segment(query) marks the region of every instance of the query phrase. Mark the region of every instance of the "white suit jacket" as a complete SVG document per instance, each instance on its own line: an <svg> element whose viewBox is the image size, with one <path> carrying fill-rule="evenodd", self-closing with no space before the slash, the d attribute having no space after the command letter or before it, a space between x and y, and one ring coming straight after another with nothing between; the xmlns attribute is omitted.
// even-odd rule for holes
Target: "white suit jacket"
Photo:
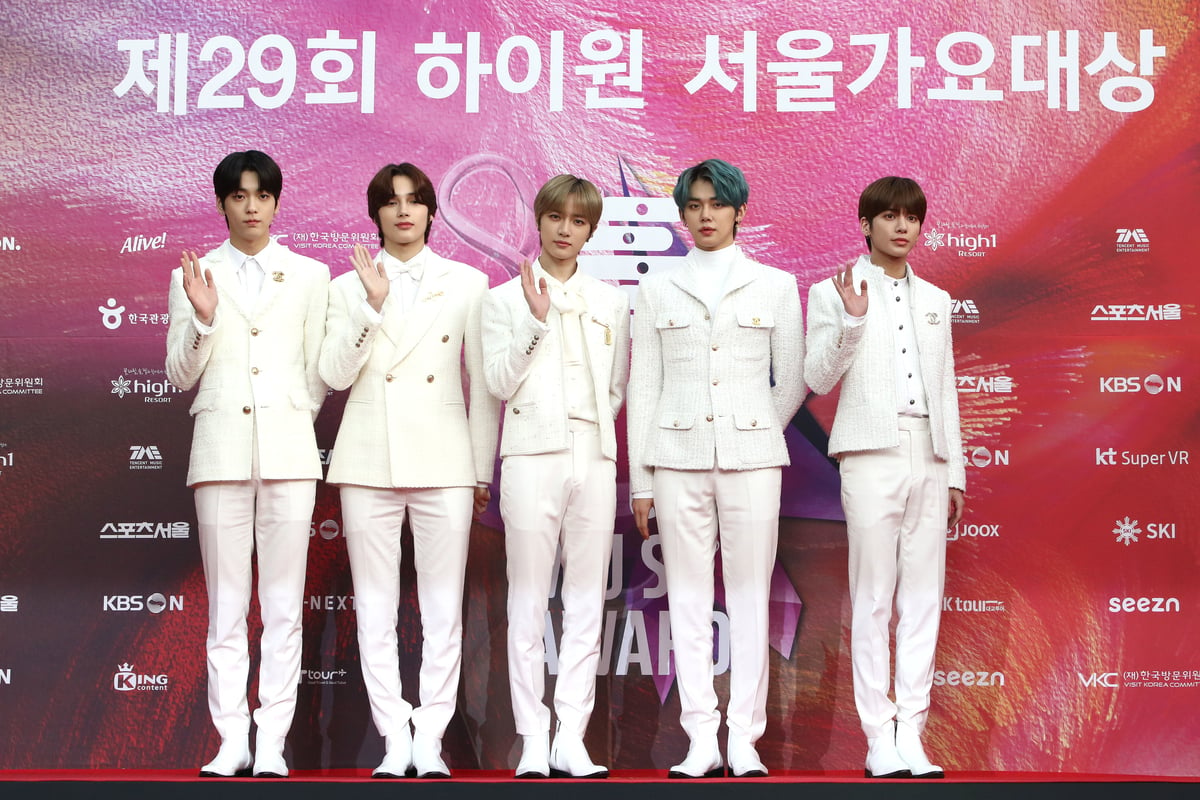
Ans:
<svg viewBox="0 0 1200 800"><path fill-rule="evenodd" d="M739 249L713 316L701 298L700 285L690 260L676 271L642 281L633 316L633 354L629 394L628 426L631 493L651 491L654 467L684 470L720 469L741 470L780 466L790 463L783 432L803 401L804 332L797 284L792 274L751 261Z"/></svg>
<svg viewBox="0 0 1200 800"><path fill-rule="evenodd" d="M865 323L854 328L843 325L844 306L830 280L823 280L810 287L808 307L808 353L805 365L805 379L817 394L829 393L839 381L843 382L829 442L829 455L899 446L893 353L895 348L888 313L881 303L887 296L885 271L862 255L852 269L855 291L863 278L867 279L869 304ZM948 464L950 488L966 489L951 327L952 300L946 292L916 276L909 265L910 295L922 379L928 402L934 455Z"/></svg>
<svg viewBox="0 0 1200 800"><path fill-rule="evenodd" d="M363 310L366 293L356 272L341 274L331 285L326 338L320 358L320 373L334 390L350 389L327 476L328 483L388 488L419 488L488 485L492 480L498 427L498 404L487 392L482 373L479 320L481 303L489 285L486 275L471 267L424 250L424 271L413 306L405 313L395 290L384 300L381 324L370 321ZM465 402L462 368L464 350L469 384L470 409Z"/></svg>
<svg viewBox="0 0 1200 800"><path fill-rule="evenodd" d="M486 378L491 394L506 402L500 456L536 454L563 451L569 446L561 338L557 333L559 312L551 306L547 319L549 331L531 315L518 277L491 290L484 302L483 321ZM626 292L581 273L579 291L587 305L582 326L599 420L602 453L608 459L616 461L615 419L624 400L629 367L629 304ZM535 281L546 274L534 263Z"/></svg>
<svg viewBox="0 0 1200 800"><path fill-rule="evenodd" d="M189 486L206 481L251 479L254 436L259 450L259 476L265 479L321 479L321 467L312 426L327 391L318 373L318 361L325 325L329 271L326 266L272 241L259 257L267 272L254 309L247 309L239 279L222 245L200 259L201 270L211 270L218 294L218 303L211 334L202 334L194 322L194 310L183 288L181 267L172 272L169 299L170 321L167 339L166 373L173 384L185 391L200 383L191 411L195 421L187 482Z"/></svg>

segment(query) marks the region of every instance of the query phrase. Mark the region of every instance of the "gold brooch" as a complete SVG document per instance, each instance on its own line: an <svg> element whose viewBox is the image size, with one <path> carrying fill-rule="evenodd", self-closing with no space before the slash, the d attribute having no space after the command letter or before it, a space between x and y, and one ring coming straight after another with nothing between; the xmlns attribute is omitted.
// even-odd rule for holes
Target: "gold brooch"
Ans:
<svg viewBox="0 0 1200 800"><path fill-rule="evenodd" d="M284 281L284 273L281 271L274 271L272 274L273 281L281 283Z"/></svg>
<svg viewBox="0 0 1200 800"><path fill-rule="evenodd" d="M926 314L927 322L931 325L939 325L939 318L937 312L930 312Z"/></svg>
<svg viewBox="0 0 1200 800"><path fill-rule="evenodd" d="M438 297L443 296L444 292L439 290L438 292L429 294L424 298L423 302L427 302Z"/></svg>

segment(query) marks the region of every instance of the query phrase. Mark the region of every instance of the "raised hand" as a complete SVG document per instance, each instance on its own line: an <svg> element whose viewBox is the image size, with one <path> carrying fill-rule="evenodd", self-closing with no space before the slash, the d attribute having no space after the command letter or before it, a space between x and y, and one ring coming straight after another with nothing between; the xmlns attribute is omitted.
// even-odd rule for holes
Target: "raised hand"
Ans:
<svg viewBox="0 0 1200 800"><path fill-rule="evenodd" d="M381 312L384 303L390 291L390 281L382 264L376 264L366 247L360 244L355 244L351 258L352 264L367 294L367 301L376 312Z"/></svg>
<svg viewBox="0 0 1200 800"><path fill-rule="evenodd" d="M855 293L853 285L852 269L854 262L847 262L832 280L838 294L841 299L846 313L854 317L863 317L867 312L868 305L867 282L864 278L860 283L861 293Z"/></svg>
<svg viewBox="0 0 1200 800"><path fill-rule="evenodd" d="M546 322L551 302L546 279L542 277L535 286L534 273L530 262L526 260L521 263L520 272L521 283L526 301L533 316L541 322Z"/></svg>
<svg viewBox="0 0 1200 800"><path fill-rule="evenodd" d="M218 300L218 296L210 268L201 271L197 255L194 251L183 251L181 255L181 264L184 290L195 311L197 319L206 326L213 324Z"/></svg>

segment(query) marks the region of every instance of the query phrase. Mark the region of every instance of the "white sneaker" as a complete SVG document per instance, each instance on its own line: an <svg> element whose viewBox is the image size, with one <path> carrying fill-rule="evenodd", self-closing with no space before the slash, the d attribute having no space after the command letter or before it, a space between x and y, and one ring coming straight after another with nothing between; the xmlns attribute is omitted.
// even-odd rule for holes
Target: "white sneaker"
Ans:
<svg viewBox="0 0 1200 800"><path fill-rule="evenodd" d="M911 771L907 763L900 757L896 746L894 722L889 722L883 734L878 737L868 739L868 750L864 771L865 777L881 779L906 779L912 777Z"/></svg>
<svg viewBox="0 0 1200 800"><path fill-rule="evenodd" d="M272 778L288 778L289 771L283 755L285 739L281 737L265 735L260 731L256 737L255 755L253 769L253 777Z"/></svg>

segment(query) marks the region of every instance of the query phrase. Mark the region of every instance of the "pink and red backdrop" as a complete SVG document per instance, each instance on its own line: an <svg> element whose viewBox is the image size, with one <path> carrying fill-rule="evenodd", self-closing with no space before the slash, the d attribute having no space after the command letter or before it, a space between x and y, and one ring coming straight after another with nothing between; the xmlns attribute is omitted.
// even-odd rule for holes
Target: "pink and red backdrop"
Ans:
<svg viewBox="0 0 1200 800"><path fill-rule="evenodd" d="M209 181L214 164L230 150L260 148L277 158L286 176L275 232L285 244L345 272L352 243L374 241L363 198L367 180L384 162L412 160L436 179L441 207L430 245L503 281L537 244L530 208L535 187L564 170L591 178L608 198L587 268L634 291L640 274L673 267L686 245L667 198L678 171L710 155L744 168L752 193L740 243L753 257L796 274L802 293L862 249L854 212L858 191L881 174L912 175L925 186L931 206L913 265L956 298L954 328L969 484L968 516L949 536L946 602L927 740L947 770L1200 776L1200 594L1195 463L1200 454L1196 234L1200 203L1200 43L1197 2L806 3L524 2L177 2L169 4L19 1L5 5L0 43L0 768L193 768L216 746L204 698L205 597L186 471L190 396L168 385L163 369L167 277L181 249L209 249L224 238ZM835 399L812 397L792 424L773 612L770 720L760 751L775 770L856 770L865 751L851 699L844 538L834 469L821 454ZM626 509L619 513L596 713L587 738L595 756L618 769L663 768L683 753L657 549L641 543ZM335 490L321 484L310 545L300 708L289 740L294 768L372 767L381 755L358 669L351 584ZM502 523L492 507L472 532L461 703L445 745L454 768L509 769L517 760L506 680ZM409 562L401 626L403 678L414 689L420 636ZM331 394L317 422L320 447L332 448L344 396ZM716 656L723 691L728 644L722 629Z"/></svg>

